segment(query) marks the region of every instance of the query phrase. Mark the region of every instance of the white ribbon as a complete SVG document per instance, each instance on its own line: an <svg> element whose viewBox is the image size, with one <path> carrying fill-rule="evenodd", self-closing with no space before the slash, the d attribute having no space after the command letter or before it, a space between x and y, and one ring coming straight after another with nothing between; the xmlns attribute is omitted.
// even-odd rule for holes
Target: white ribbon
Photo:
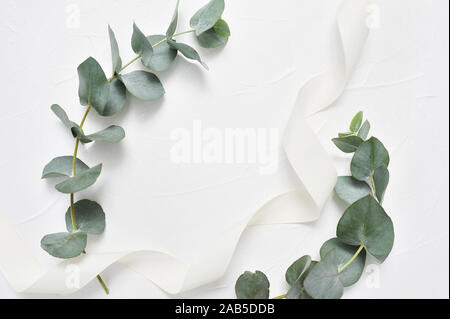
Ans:
<svg viewBox="0 0 450 319"><path fill-rule="evenodd" d="M49 269L45 269L35 258L12 225L4 215L0 213L0 270L16 292L62 294L77 291L66 283L67 275L66 270L68 265L78 265L80 272L80 287L84 286L110 265L117 262L127 265L169 293L176 294L214 281L220 278L226 270L242 233L248 225L278 223L309 222L317 219L335 184L337 176L334 165L306 121L308 117L328 107L341 96L362 51L368 34L366 9L368 4L367 0L345 0L338 11L335 35L339 47L334 56L330 70L312 79L301 88L286 130L283 142L288 159L305 187L280 195L266 204L258 211L244 218L220 236L200 253L196 262L188 265L157 247L150 247L144 251L139 251L116 253L93 253L63 262Z"/></svg>

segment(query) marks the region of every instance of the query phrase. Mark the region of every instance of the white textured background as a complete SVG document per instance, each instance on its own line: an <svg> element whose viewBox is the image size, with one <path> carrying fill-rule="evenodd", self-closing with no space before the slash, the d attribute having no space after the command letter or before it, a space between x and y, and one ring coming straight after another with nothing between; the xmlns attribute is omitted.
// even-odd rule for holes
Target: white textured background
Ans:
<svg viewBox="0 0 450 319"><path fill-rule="evenodd" d="M212 69L209 73L179 57L171 70L160 75L168 93L162 101L150 104L131 99L128 110L109 121L124 126L128 138L120 145L98 145L81 150L81 157L91 165L103 160L105 167L101 178L86 197L97 198L107 213L108 229L102 238L91 243L89 249L104 245L126 249L128 240L155 241L187 260L198 252L208 239L241 215L255 210L272 197L299 184L282 153L279 172L272 176L260 176L253 165L176 167L169 161L170 131L178 127L192 127L192 119L201 119L205 125L221 128L274 127L284 128L298 90L305 81L327 68L331 31L338 0L281 0L276 2L251 0L228 0L224 16L232 30L232 37L224 50L198 50ZM371 9L380 26L372 30L363 57L350 85L338 103L311 120L324 146L333 156L340 173L347 173L350 157L337 152L329 139L346 127L353 114L362 109L372 123L373 133L384 142L391 154L391 180L383 206L395 222L396 240L391 256L380 266L368 258L368 270L357 285L345 290L345 298L448 298L449 254L448 209L449 96L448 91L448 0L378 0ZM90 55L98 59L107 72L111 67L106 25L111 24L116 33L124 63L133 57L129 44L133 20L147 33L164 33L172 14L175 1L159 0L34 1L2 0L0 15L1 108L0 209L12 219L29 245L45 264L55 262L38 248L42 234L63 230L67 199L53 190L53 185L39 180L42 167L51 157L72 153L73 142L48 109L52 103L60 103L77 122L83 110L78 106L76 66ZM284 271L294 260L307 253L316 258L321 244L333 235L343 208L343 204L333 197L327 205L320 220L309 225L285 225L253 227L245 231L228 272L220 281L178 296L185 298L234 297L234 281L245 270L263 270L270 278L272 295L285 293ZM170 297L138 274L115 264L102 274L114 298L163 298ZM181 2L179 31L186 29L190 17L205 1L185 0ZM93 282L70 297L105 297L97 282ZM31 295L16 294L0 275L0 298L36 297ZM105 127L105 120L90 115L86 130ZM130 200L127 211L115 209ZM72 18L79 8L79 27ZM31 217L42 213L37 226ZM151 225L140 223L140 219L153 221ZM195 43L189 35L186 42ZM133 230L122 225L134 225Z"/></svg>

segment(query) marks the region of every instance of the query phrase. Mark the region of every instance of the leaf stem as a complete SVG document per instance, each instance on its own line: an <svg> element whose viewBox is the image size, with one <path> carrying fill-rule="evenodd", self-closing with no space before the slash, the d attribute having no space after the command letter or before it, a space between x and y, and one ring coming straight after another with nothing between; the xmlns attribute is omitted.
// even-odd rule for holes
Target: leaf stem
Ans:
<svg viewBox="0 0 450 319"><path fill-rule="evenodd" d="M345 269L351 265L351 264L357 257L364 247L364 243L362 243L358 249L348 262L341 268L338 271L338 273L342 273Z"/></svg>
<svg viewBox="0 0 450 319"><path fill-rule="evenodd" d="M374 176L373 170L370 175L371 182L372 188L373 196L377 201L376 189L373 174Z"/></svg>
<svg viewBox="0 0 450 319"><path fill-rule="evenodd" d="M276 300L283 299L287 297L287 294L285 294L278 296L271 299Z"/></svg>

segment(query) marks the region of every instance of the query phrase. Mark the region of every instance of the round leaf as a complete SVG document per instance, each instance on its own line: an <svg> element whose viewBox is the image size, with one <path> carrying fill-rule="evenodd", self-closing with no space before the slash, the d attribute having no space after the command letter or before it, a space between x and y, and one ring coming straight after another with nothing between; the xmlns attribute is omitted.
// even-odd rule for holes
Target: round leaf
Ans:
<svg viewBox="0 0 450 319"><path fill-rule="evenodd" d="M109 96L108 101L103 111L102 116L112 116L118 113L122 110L125 105L126 101L126 87L118 78L114 78L110 84L109 82Z"/></svg>
<svg viewBox="0 0 450 319"><path fill-rule="evenodd" d="M286 280L291 286L295 284L300 278L303 273L309 266L311 262L311 257L307 255L302 257L293 263L288 269L285 276Z"/></svg>
<svg viewBox="0 0 450 319"><path fill-rule="evenodd" d="M337 147L342 151L346 153L352 153L356 151L364 141L363 139L357 136L349 136L345 137L341 137L332 139L332 140Z"/></svg>
<svg viewBox="0 0 450 319"><path fill-rule="evenodd" d="M72 175L73 156L63 156L55 158L48 163L44 168L42 175L42 179L60 177L71 177ZM75 168L76 172L81 173L89 169L87 165L79 159L77 158L75 162Z"/></svg>
<svg viewBox="0 0 450 319"><path fill-rule="evenodd" d="M118 73L121 71L122 65L122 61L120 57L118 44L114 33L110 26L108 26L108 29L110 41L113 69L113 73Z"/></svg>
<svg viewBox="0 0 450 319"><path fill-rule="evenodd" d="M98 62L94 59L91 56L78 67L79 83L79 93L80 103L85 106L90 105L100 114L102 114L105 106L108 101L109 91L109 85L104 72Z"/></svg>
<svg viewBox="0 0 450 319"><path fill-rule="evenodd" d="M363 118L363 112L358 112L352 120L350 126L350 131L354 133L358 132L358 131L361 127L362 122Z"/></svg>
<svg viewBox="0 0 450 319"><path fill-rule="evenodd" d="M135 71L120 77L129 92L136 97L143 100L155 100L160 98L166 93L160 81L157 76L151 73L144 71Z"/></svg>
<svg viewBox="0 0 450 319"><path fill-rule="evenodd" d="M76 232L72 233L57 233L44 236L41 241L41 247L47 252L51 255L58 258L67 259L76 257L82 254L87 244L87 234L83 232Z"/></svg>
<svg viewBox="0 0 450 319"><path fill-rule="evenodd" d="M259 271L257 271L254 273L247 271L239 277L236 283L235 288L236 295L238 299L269 299L269 289L270 285L268 280L265 274Z"/></svg>
<svg viewBox="0 0 450 319"><path fill-rule="evenodd" d="M220 36L216 32L213 27L213 29L208 30L200 35L196 37L200 45L205 48L216 48L223 45L227 43L228 39Z"/></svg>
<svg viewBox="0 0 450 319"><path fill-rule="evenodd" d="M81 200L74 204L74 212L76 224L78 230L90 234L94 234L98 235L103 233L105 228L105 214L101 206L97 203L93 201L87 200ZM69 207L66 213L65 217L66 223L66 227L68 232L73 232L73 227L71 213L71 207Z"/></svg>
<svg viewBox="0 0 450 319"><path fill-rule="evenodd" d="M66 180L56 185L55 187L59 192L67 194L79 192L87 188L95 183L101 172L102 168L102 163L94 167L77 174L73 177Z"/></svg>
<svg viewBox="0 0 450 319"><path fill-rule="evenodd" d="M380 203L383 201L383 198L387 187L389 183L389 179L390 177L388 169L384 166L382 166L376 169L375 170L373 176L374 184L376 195Z"/></svg>
<svg viewBox="0 0 450 319"><path fill-rule="evenodd" d="M352 204L344 213L338 224L337 231L337 237L346 244L356 246L364 245L367 251L381 262L385 260L391 251L393 246L394 238L394 230L392 221L378 202L370 195L369 195Z"/></svg>
<svg viewBox="0 0 450 319"><path fill-rule="evenodd" d="M88 135L87 138L93 141L101 141L113 143L117 143L121 141L125 136L125 132L122 127L114 125L112 125L105 129L96 133Z"/></svg>
<svg viewBox="0 0 450 319"><path fill-rule="evenodd" d="M339 176L335 187L335 191L339 198L340 198L349 204L351 204L360 199L366 196L371 193L371 189L367 183L359 181L355 179L351 176Z"/></svg>
<svg viewBox="0 0 450 319"><path fill-rule="evenodd" d="M210 29L213 28L216 23L221 17L224 10L225 6L224 0L212 0L203 7L191 18L190 22L190 26L196 31L196 35L198 36Z"/></svg>
<svg viewBox="0 0 450 319"><path fill-rule="evenodd" d="M213 28L216 33L220 36L224 38L226 38L230 37L231 34L230 29L226 21L222 19L220 19L214 26Z"/></svg>
<svg viewBox="0 0 450 319"><path fill-rule="evenodd" d="M371 137L371 138L360 145L359 149L355 153L351 162L351 170L353 177L361 181L367 180L373 173L375 169L381 166L388 167L389 163L389 153L381 142L375 137Z"/></svg>
<svg viewBox="0 0 450 319"><path fill-rule="evenodd" d="M168 69L175 59L177 55L177 50L173 48L166 42L160 44L153 49L153 56L148 67L151 70L159 72ZM149 41L153 46L166 38L164 35L153 35L148 37Z"/></svg>
<svg viewBox="0 0 450 319"><path fill-rule="evenodd" d="M333 258L335 258L335 262L340 270L352 257L358 249L358 247L354 246L347 245L341 241L337 238L333 238L324 243L320 250L320 255L323 259L330 251L334 250ZM366 254L363 249L358 255L354 261L344 270L339 274L342 283L345 288L354 284L358 281L362 274L364 269L365 264Z"/></svg>

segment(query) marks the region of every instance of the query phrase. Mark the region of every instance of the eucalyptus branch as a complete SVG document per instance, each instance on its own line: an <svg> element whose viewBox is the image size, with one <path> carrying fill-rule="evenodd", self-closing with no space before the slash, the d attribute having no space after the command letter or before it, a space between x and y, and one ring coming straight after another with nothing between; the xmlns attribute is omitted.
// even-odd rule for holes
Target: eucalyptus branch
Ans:
<svg viewBox="0 0 450 319"><path fill-rule="evenodd" d="M383 197L389 181L389 172L387 168L390 160L388 152L380 141L374 137L367 139L371 125L368 121L362 122L364 113L360 112L352 119L350 126L350 132L339 133L338 138L333 139L334 144L345 153L354 153L351 163L351 170L352 176L339 176L335 189L336 194L343 200L350 205L345 211L338 224L336 233L337 237L329 240L323 244L320 250L320 261L314 261L307 255L302 257L293 263L288 269L285 276L290 288L287 293L272 299L337 299L342 297L344 288L355 284L360 278L363 272L367 253L375 257L379 262L383 262L391 252L394 241L394 230L392 221L381 205ZM240 276L236 283L235 289L237 297L241 299L269 299L269 281L264 273L257 271L255 273L247 272Z"/></svg>
<svg viewBox="0 0 450 319"><path fill-rule="evenodd" d="M145 36L134 23L131 46L137 56L123 66L119 51L118 44L112 29L108 28L111 48L113 75L107 79L99 63L91 57L78 66L80 104L87 108L79 125L71 121L64 110L59 105L53 104L51 109L55 114L71 132L75 140L74 155L55 158L44 167L42 178L62 177L65 179L54 187L60 192L70 195L70 205L65 215L67 232L45 235L41 241L41 247L51 255L58 258L69 259L86 253L87 235L101 235L105 228L105 213L98 203L85 199L75 202L75 194L93 185L101 173L102 163L91 168L78 158L80 143L102 142L119 143L125 136L125 131L120 126L112 125L98 132L86 135L83 130L89 113L94 110L101 116L109 117L117 114L124 108L127 94L131 94L139 99L151 101L161 98L165 93L162 83L154 72L161 72L169 68L180 52L187 59L199 62L202 66L206 67L197 51L189 45L175 41L175 37L194 32L197 41L203 48L213 48L226 44L230 35L228 24L221 18L225 7L224 0L211 0L190 19L190 30L177 33L179 0L165 35L157 35ZM123 74L124 70L140 59L144 67L152 72L144 70ZM97 279L107 294L109 290L99 274ZM159 58L153 59L156 52Z"/></svg>

